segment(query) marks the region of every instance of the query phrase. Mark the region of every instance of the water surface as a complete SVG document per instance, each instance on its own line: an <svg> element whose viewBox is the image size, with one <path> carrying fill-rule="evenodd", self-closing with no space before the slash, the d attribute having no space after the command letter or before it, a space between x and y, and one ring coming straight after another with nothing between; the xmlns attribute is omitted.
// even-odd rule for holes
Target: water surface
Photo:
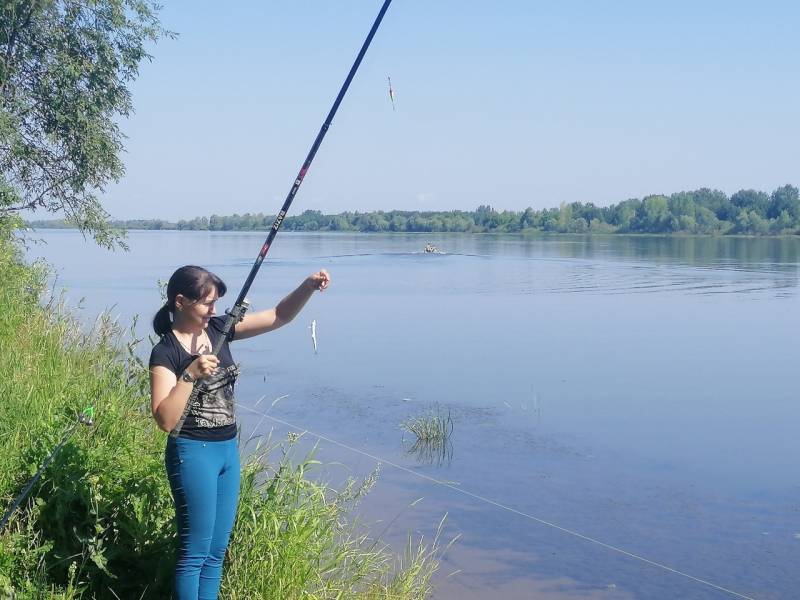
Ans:
<svg viewBox="0 0 800 600"><path fill-rule="evenodd" d="M325 475L335 480L370 473L378 456L383 464L380 482L359 508L364 519L401 551L408 531L429 536L446 511L445 538L462 535L445 557L435 581L437 598L727 598L736 596L540 522L567 529L746 596L764 599L797 597L800 550L800 484L797 474L799 404L796 377L800 239L777 239L561 236L532 238L454 235L283 234L276 242L249 295L254 310L271 307L309 272L326 267L334 277L331 289L314 297L297 321L277 332L233 346L244 371L237 390L244 432L282 437L290 428L259 416L281 395L268 415L323 436L317 457L330 464ZM53 263L72 303L85 296L84 319L109 306L125 323L139 313L141 333L160 303L156 283L184 263L202 264L221 274L232 291L219 308L233 301L264 239L260 233L131 232L129 254L109 253L88 244L74 231L42 231L45 242L28 251ZM411 445L398 424L433 407L449 412L454 422L452 446L443 460L407 453ZM313 354L308 324L316 319L319 353ZM447 253L434 256L420 252L429 240ZM452 482L453 487L440 486L419 475ZM317 441L308 433L299 451Z"/></svg>

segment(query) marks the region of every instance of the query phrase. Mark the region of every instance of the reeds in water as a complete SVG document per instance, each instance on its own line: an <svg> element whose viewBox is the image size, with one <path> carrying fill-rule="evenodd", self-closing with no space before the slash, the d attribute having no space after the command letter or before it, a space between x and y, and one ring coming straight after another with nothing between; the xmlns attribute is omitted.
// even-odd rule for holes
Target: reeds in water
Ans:
<svg viewBox="0 0 800 600"><path fill-rule="evenodd" d="M430 409L421 415L409 418L401 423L401 428L415 436L414 444L408 449L408 453L412 455L420 462L439 465L449 463L452 459L453 450L451 440L453 429L453 421L449 411L445 415L439 406L435 409Z"/></svg>

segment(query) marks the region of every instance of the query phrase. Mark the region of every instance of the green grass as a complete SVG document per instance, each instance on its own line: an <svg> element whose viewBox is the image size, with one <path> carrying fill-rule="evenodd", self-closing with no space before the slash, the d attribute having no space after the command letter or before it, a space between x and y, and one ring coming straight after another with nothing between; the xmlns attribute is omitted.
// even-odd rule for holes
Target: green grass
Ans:
<svg viewBox="0 0 800 600"><path fill-rule="evenodd" d="M406 451L420 462L439 465L450 462L452 458L452 445L450 440L453 430L453 422L449 411L445 416L439 406L435 409L430 409L420 415L409 418L401 423L400 428L416 436L413 445Z"/></svg>
<svg viewBox="0 0 800 600"><path fill-rule="evenodd" d="M87 333L56 300L43 307L39 303L46 275L45 267L24 265L8 224L0 222L0 356L3 363L0 393L0 509L5 510L87 405L95 405L95 425L78 427L0 536L0 599L169 598L175 547L174 512L163 465L164 434L157 430L150 416L146 372L133 353L136 343L116 324L102 316ZM221 597L235 600L304 598L423 599L431 594L430 578L438 567L439 539L411 542L403 555L397 556L352 518L354 508L375 480L375 475L334 490L308 475L317 462L311 455L298 462L291 460L291 442L267 444L251 452L244 464L239 512L227 558Z"/></svg>
<svg viewBox="0 0 800 600"><path fill-rule="evenodd" d="M417 440L423 442L436 445L441 445L448 441L453 431L453 422L449 411L446 416L442 412L439 406L435 410L431 409L418 416L410 418L401 423L401 428L415 435Z"/></svg>

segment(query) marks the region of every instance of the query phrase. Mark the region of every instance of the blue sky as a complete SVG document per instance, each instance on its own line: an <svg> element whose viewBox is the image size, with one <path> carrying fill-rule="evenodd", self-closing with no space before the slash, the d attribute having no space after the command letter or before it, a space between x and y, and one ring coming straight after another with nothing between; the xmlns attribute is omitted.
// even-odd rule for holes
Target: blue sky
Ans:
<svg viewBox="0 0 800 600"><path fill-rule="evenodd" d="M798 142L800 135L800 2L682 1L663 3L632 1L490 2L438 0L394 0L292 207L292 215L309 208L330 212L387 209L426 210L473 209L484 203L499 209L544 208L575 200L605 205L632 197L714 186L730 194L744 187L769 191L786 183L800 184ZM165 0L161 22L180 37L157 43L132 88L136 113L121 124L126 135L126 178L105 193L103 202L114 218L188 218L201 215L255 212L277 212L382 2L378 0L239 1L222 8L218 2ZM388 97L387 76L391 76L397 95L394 113Z"/></svg>

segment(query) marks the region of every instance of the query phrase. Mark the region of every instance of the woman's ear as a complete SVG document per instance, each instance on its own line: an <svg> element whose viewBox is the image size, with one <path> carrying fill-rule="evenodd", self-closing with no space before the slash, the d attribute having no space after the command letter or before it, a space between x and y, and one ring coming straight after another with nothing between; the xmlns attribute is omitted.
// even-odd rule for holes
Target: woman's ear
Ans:
<svg viewBox="0 0 800 600"><path fill-rule="evenodd" d="M187 298L181 294L177 294L175 300L174 305L176 311L181 311L187 304Z"/></svg>

